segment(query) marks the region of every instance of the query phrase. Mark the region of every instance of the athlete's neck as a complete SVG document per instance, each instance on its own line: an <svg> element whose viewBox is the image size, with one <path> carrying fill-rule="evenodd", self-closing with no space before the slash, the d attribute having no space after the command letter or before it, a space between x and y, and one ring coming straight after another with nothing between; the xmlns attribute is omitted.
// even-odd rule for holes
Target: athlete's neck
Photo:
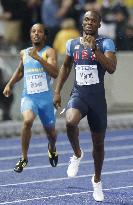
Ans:
<svg viewBox="0 0 133 205"><path fill-rule="evenodd" d="M84 31L83 33L83 37L88 35L93 37L97 38L98 34L98 32L94 34L86 34Z"/></svg>
<svg viewBox="0 0 133 205"><path fill-rule="evenodd" d="M33 45L34 49L35 47L37 51L43 50L41 49L45 46L43 45Z"/></svg>

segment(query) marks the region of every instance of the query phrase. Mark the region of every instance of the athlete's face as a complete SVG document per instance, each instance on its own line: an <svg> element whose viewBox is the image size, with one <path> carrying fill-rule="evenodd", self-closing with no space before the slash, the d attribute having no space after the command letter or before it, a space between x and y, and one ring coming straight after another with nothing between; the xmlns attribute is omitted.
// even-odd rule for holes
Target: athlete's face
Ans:
<svg viewBox="0 0 133 205"><path fill-rule="evenodd" d="M46 39L46 37L44 31L44 26L41 24L35 24L31 29L30 35L32 43L33 44L36 46L38 46L44 44L44 43Z"/></svg>
<svg viewBox="0 0 133 205"><path fill-rule="evenodd" d="M97 34L98 30L98 29L100 26L100 21L99 17L96 13L92 11L89 11L85 13L83 20L83 25L82 23L84 33L87 35L93 35Z"/></svg>

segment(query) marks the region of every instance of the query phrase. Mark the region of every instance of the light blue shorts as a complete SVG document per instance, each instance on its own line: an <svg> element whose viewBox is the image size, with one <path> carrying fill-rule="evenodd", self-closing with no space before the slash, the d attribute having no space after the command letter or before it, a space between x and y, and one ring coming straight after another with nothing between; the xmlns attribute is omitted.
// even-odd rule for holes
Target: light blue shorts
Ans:
<svg viewBox="0 0 133 205"><path fill-rule="evenodd" d="M25 97L22 97L21 102L21 113L23 113L25 111L29 110L33 111L33 112L36 116L38 115L44 127L51 127L55 126L55 117L53 101L51 98L47 99L42 96L42 98L36 98L27 96L23 96Z"/></svg>

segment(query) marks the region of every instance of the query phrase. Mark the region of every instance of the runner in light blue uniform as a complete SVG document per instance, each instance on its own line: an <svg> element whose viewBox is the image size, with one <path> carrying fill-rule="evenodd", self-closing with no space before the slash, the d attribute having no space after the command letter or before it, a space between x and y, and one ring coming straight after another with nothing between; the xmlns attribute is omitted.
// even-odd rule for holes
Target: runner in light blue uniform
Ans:
<svg viewBox="0 0 133 205"><path fill-rule="evenodd" d="M27 48L27 49L23 51L23 55L24 75L24 89L22 94L21 107L21 111L22 113L27 110L32 110L35 115L39 115L39 117L42 123L45 127L50 127L55 125L55 119L53 103L53 98L51 84L51 78L48 73L44 71L44 69L40 63L31 57L30 57L28 52L32 48ZM43 49L38 52L38 55L44 59L45 60L47 60L46 54L46 50L51 47L45 46Z"/></svg>
<svg viewBox="0 0 133 205"><path fill-rule="evenodd" d="M55 50L50 47L45 45L46 40L47 36L45 27L41 24L36 24L31 27L30 35L32 43L32 47L25 49L20 52L21 57L19 65L17 69L14 73L10 80L7 84L3 92L6 97L10 96L14 84L20 80L24 77L24 87L22 95L21 104L21 111L23 118L23 126L21 134L22 152L22 157L15 166L14 169L15 172L22 172L24 167L28 164L28 150L30 142L31 134L31 129L34 121L37 115L38 115L42 123L48 139L48 153L50 165L54 167L57 166L58 160L58 156L55 145L56 141L55 119L54 110L53 98L51 84L51 78L56 78L58 74L56 55Z"/></svg>

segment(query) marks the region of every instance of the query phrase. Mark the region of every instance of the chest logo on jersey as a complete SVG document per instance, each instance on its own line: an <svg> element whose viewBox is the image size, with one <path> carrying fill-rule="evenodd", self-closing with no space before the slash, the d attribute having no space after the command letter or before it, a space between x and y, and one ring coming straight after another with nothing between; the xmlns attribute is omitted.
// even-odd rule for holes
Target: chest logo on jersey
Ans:
<svg viewBox="0 0 133 205"><path fill-rule="evenodd" d="M79 58L79 51L75 51L74 54L74 61L76 62Z"/></svg>
<svg viewBox="0 0 133 205"><path fill-rule="evenodd" d="M88 51L87 50L83 50L81 56L82 54L82 59L88 59L89 58Z"/></svg>
<svg viewBox="0 0 133 205"><path fill-rule="evenodd" d="M73 48L75 49L79 49L80 47L80 45L77 45Z"/></svg>
<svg viewBox="0 0 133 205"><path fill-rule="evenodd" d="M92 51L90 55L87 50L82 50L82 52L76 51L74 53L74 60L75 62L80 59L85 60L86 60L90 58L91 61L96 61L96 56L94 52L93 53Z"/></svg>
<svg viewBox="0 0 133 205"><path fill-rule="evenodd" d="M81 58L82 60L89 59L89 55L87 50L82 50L81 54L79 51L75 51L74 54L74 60L75 62ZM81 56L81 57L80 58L80 56Z"/></svg>

